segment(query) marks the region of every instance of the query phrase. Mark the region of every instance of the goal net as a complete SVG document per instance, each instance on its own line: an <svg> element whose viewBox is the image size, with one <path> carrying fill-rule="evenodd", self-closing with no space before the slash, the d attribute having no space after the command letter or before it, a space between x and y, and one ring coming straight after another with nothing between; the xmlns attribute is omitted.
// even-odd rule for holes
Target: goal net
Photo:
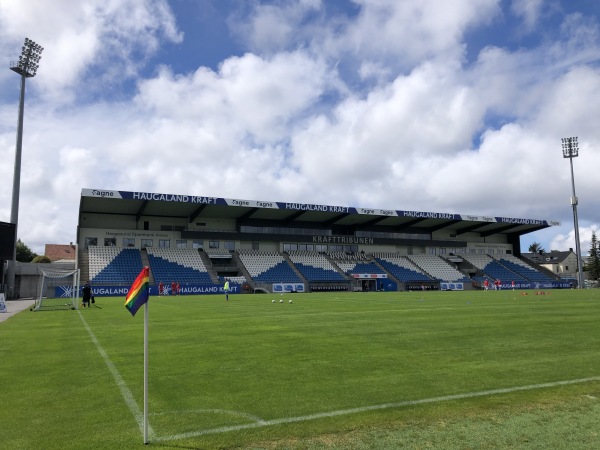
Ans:
<svg viewBox="0 0 600 450"><path fill-rule="evenodd" d="M33 310L37 311L42 310L73 309L77 309L79 294L79 276L80 274L79 269L73 270L46 270L42 269L42 275L39 280L38 293Z"/></svg>

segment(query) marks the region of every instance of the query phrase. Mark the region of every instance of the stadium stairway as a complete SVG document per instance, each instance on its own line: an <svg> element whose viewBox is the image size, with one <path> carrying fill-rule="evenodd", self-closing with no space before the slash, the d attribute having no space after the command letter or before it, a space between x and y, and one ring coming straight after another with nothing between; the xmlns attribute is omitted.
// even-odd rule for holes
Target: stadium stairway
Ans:
<svg viewBox="0 0 600 450"><path fill-rule="evenodd" d="M465 274L466 277L470 277L482 274L482 271L470 262L463 258L460 263L456 263L451 261L447 258L443 258L451 265L456 268L460 272Z"/></svg>
<svg viewBox="0 0 600 450"><path fill-rule="evenodd" d="M338 267L333 265L331 261L325 254L320 252L300 251L292 251L287 253L290 259L298 270L303 273L304 278L310 283L335 283L346 282L350 279L346 275L341 273Z"/></svg>
<svg viewBox="0 0 600 450"><path fill-rule="evenodd" d="M233 252L232 253L232 258L236 265L251 287L253 290L256 286L255 282L248 271L243 263L240 258L238 251L237 250Z"/></svg>
<svg viewBox="0 0 600 450"><path fill-rule="evenodd" d="M150 267L150 263L147 250L144 248L145 249L141 249L140 254L142 261L142 265L145 267ZM150 285L152 285L156 284L156 283L154 279L152 270L150 270L149 273L149 281Z"/></svg>
<svg viewBox="0 0 600 450"><path fill-rule="evenodd" d="M207 254L207 253L200 249L198 249L198 252L204 264L211 279L214 284L218 284L220 283L218 275L216 271L212 262Z"/></svg>
<svg viewBox="0 0 600 450"><path fill-rule="evenodd" d="M79 252L78 259L78 267L80 270L80 285L82 285L89 280L89 253L87 249L86 249Z"/></svg>
<svg viewBox="0 0 600 450"><path fill-rule="evenodd" d="M410 260L420 271L432 280L435 281L439 281L439 279L433 275L428 271L424 269L421 265L416 262L412 260Z"/></svg>
<svg viewBox="0 0 600 450"><path fill-rule="evenodd" d="M435 280L439 281L471 283L472 279L456 268L453 264L439 256L419 254L415 255L409 255L408 258L410 260L425 273Z"/></svg>
<svg viewBox="0 0 600 450"><path fill-rule="evenodd" d="M375 264L378 267L386 274L387 274L387 277L396 283L398 287L398 289L403 288L401 289L405 289L405 283L401 281L384 268L376 259L377 258L371 258L371 262Z"/></svg>
<svg viewBox="0 0 600 450"><path fill-rule="evenodd" d="M329 254L325 253L324 255L325 257L336 271L347 280L349 280L353 279L350 275L346 274L336 263L330 256Z"/></svg>

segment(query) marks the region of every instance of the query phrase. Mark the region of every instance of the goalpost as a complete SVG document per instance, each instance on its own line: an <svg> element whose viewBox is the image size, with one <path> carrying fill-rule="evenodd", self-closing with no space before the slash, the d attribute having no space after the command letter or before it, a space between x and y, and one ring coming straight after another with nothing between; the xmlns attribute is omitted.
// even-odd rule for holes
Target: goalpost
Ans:
<svg viewBox="0 0 600 450"><path fill-rule="evenodd" d="M70 270L47 270L41 269L42 275L39 280L38 293L32 311L46 310L77 309L79 295L80 273L80 269Z"/></svg>

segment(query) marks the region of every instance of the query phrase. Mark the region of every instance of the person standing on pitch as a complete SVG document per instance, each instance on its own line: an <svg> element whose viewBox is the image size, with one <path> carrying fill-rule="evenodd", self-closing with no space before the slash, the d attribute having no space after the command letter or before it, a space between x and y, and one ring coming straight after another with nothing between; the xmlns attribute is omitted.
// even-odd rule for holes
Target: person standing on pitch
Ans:
<svg viewBox="0 0 600 450"><path fill-rule="evenodd" d="M90 281L87 281L85 285L83 286L82 291L82 303L83 307L91 307L90 301L92 297L92 290L91 286Z"/></svg>
<svg viewBox="0 0 600 450"><path fill-rule="evenodd" d="M224 289L226 296L226 301L228 301L228 296L230 288L229 284L229 280L226 280L224 285Z"/></svg>

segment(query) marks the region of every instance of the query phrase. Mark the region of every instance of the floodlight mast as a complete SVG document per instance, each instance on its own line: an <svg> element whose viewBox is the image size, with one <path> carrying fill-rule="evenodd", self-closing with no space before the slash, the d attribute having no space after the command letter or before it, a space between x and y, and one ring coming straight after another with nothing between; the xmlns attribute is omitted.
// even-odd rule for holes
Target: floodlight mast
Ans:
<svg viewBox="0 0 600 450"><path fill-rule="evenodd" d="M8 298L14 298L16 294L15 289L15 278L16 250L18 223L18 219L20 188L21 160L22 148L24 107L25 87L26 78L35 77L43 49L44 48L26 37L22 49L22 53L18 61L10 63L10 69L21 76L21 81L18 122L14 170L11 209L11 223L15 223L15 246L12 261L8 261L7 279L8 289Z"/></svg>
<svg viewBox="0 0 600 450"><path fill-rule="evenodd" d="M574 226L576 250L578 273L578 288L584 288L584 282L582 268L582 259L579 233L577 209L578 199L575 192L575 188L573 164L573 158L578 156L578 137L570 137L568 138L563 138L562 143L563 157L569 159L570 163L572 187L572 192L571 203L573 210Z"/></svg>

